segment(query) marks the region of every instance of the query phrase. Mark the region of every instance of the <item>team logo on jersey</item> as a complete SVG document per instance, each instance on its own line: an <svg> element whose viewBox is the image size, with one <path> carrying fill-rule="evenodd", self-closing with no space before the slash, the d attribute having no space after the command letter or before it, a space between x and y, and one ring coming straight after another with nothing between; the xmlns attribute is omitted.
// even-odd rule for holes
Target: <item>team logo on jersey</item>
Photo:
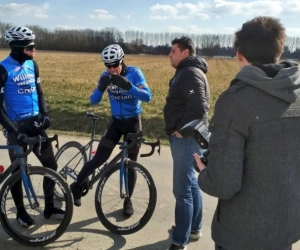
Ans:
<svg viewBox="0 0 300 250"><path fill-rule="evenodd" d="M111 84L110 84L107 89L111 91L113 90L117 90L118 88L118 86Z"/></svg>
<svg viewBox="0 0 300 250"><path fill-rule="evenodd" d="M36 86L33 86L29 88L19 88L18 90L18 94L22 95L23 94L30 94L36 91Z"/></svg>
<svg viewBox="0 0 300 250"><path fill-rule="evenodd" d="M20 71L22 69L20 68L22 67L19 66L15 67L13 71L16 72Z"/></svg>
<svg viewBox="0 0 300 250"><path fill-rule="evenodd" d="M131 95L111 95L110 98L114 100L129 100L135 98Z"/></svg>
<svg viewBox="0 0 300 250"><path fill-rule="evenodd" d="M22 73L24 74L19 74L13 77L12 78L13 82L17 84L19 86L21 86L30 85L30 84L35 82L35 76L34 74L30 74Z"/></svg>
<svg viewBox="0 0 300 250"><path fill-rule="evenodd" d="M113 94L121 94L127 92L127 90L122 89L115 85L112 84L108 86L109 93L110 92Z"/></svg>

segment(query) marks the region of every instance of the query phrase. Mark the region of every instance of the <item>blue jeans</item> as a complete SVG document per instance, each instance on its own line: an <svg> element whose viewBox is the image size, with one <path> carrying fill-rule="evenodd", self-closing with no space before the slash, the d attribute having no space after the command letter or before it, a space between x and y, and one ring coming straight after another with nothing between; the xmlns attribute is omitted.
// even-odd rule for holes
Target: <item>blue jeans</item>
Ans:
<svg viewBox="0 0 300 250"><path fill-rule="evenodd" d="M171 152L173 160L173 193L176 200L175 209L175 227L172 236L172 243L183 246L187 245L189 238L190 232L199 232L202 225L202 196L195 173L196 172L193 166L193 162L194 158L192 154L196 153L200 154L201 149L193 137L185 138L178 138L174 136L170 136L169 139Z"/></svg>

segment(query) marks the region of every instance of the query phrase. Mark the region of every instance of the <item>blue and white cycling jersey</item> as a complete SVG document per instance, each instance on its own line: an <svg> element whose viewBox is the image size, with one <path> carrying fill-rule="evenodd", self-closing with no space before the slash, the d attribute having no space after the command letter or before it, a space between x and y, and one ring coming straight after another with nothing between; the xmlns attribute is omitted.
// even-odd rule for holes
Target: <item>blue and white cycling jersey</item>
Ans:
<svg viewBox="0 0 300 250"><path fill-rule="evenodd" d="M0 62L7 72L7 80L6 78L5 86L1 88L0 92L4 94L4 100L5 110L9 119L12 121L16 121L25 119L39 114L39 107L37 90L36 85L40 82L36 82L36 78L33 60L26 60L22 65L10 56L7 57L7 58Z"/></svg>
<svg viewBox="0 0 300 250"><path fill-rule="evenodd" d="M138 67L132 66L127 66L125 77L130 81L133 86L129 91L123 89L111 84L107 89L111 106L111 111L112 117L119 119L128 119L134 117L138 115L142 112L142 108L141 101L148 102L152 99L152 94L147 84L144 76L142 72ZM102 99L103 93L96 88L92 93L90 97L90 101L93 106L100 103ZM98 82L99 87L101 77L109 75L109 71L104 71L101 75Z"/></svg>

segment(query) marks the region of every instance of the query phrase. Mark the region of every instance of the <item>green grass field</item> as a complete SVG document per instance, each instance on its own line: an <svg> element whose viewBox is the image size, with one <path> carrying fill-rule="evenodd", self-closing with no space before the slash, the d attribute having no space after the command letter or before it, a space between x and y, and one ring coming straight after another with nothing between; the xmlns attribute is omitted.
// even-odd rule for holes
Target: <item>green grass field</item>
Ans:
<svg viewBox="0 0 300 250"><path fill-rule="evenodd" d="M104 132L105 127L110 115L110 106L106 93L101 103L97 106L91 106L89 102L89 97L91 93L96 86L99 75L105 69L101 61L100 54L86 53L54 52L38 51L35 59L39 64L41 80L50 114L51 120L53 124L51 129L65 133L69 133L79 135L87 135L91 130L91 123L85 114L86 110L104 116L106 120L99 122L97 128L97 134L100 135ZM168 89L168 82L174 73L174 69L170 65L168 56L127 55L125 58L125 64L139 66L143 71L153 95L151 102L143 104L143 127L144 133L148 139L154 138L167 139L164 131L163 108ZM209 66L209 71L207 75L211 90L211 105L210 116L213 114L215 101L221 93L228 87L231 80L238 71L238 66L235 59L207 59ZM8 50L0 50L0 59L5 58L9 52Z"/></svg>

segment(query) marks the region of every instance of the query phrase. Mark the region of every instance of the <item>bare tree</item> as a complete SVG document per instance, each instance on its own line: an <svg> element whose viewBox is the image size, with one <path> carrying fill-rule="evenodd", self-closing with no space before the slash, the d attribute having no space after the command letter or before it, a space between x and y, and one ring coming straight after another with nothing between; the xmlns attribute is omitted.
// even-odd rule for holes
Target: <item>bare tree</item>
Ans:
<svg viewBox="0 0 300 250"><path fill-rule="evenodd" d="M197 49L197 54L199 51L201 55L210 57L218 55L227 56L235 56L235 50L233 47L234 36L230 34L188 34L176 32L172 33L166 32L157 33L149 32L126 30L124 33L114 27L107 27L101 30L83 29L74 29L70 30L60 28L60 29L51 30L37 25L28 25L28 27L34 31L36 35L36 44L39 49L48 50L75 51L98 52L104 49L105 46L114 43L120 44L124 49L125 53L138 53L161 54L168 54L170 49L171 41L184 35L189 36L193 41ZM287 37L285 45L285 49L284 56L291 58L299 58L300 52L300 37ZM0 22L0 48L6 48L8 47L5 41L4 36L6 30L15 25L6 23Z"/></svg>
<svg viewBox="0 0 300 250"><path fill-rule="evenodd" d="M5 31L14 25L11 24L0 22L0 46L1 48L5 48L8 47L6 42L4 38L5 36Z"/></svg>

